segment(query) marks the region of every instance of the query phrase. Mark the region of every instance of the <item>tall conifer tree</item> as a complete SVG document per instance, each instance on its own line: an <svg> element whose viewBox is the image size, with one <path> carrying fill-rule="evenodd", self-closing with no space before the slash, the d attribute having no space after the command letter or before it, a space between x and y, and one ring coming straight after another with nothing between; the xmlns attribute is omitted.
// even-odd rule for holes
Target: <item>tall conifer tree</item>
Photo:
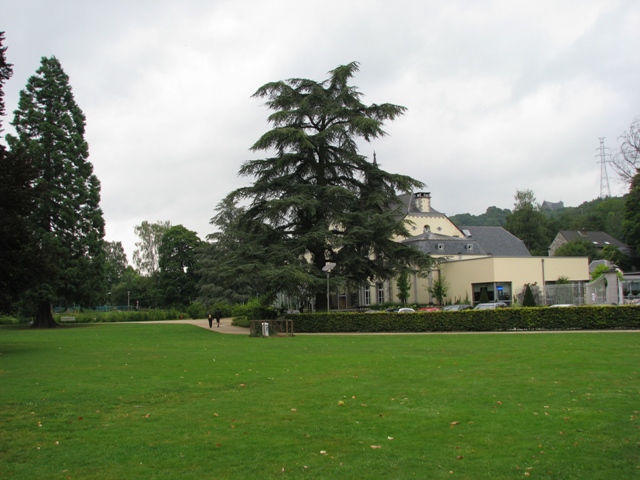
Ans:
<svg viewBox="0 0 640 480"><path fill-rule="evenodd" d="M410 191L423 184L407 176L387 173L358 152L358 141L370 142L385 135L382 124L403 115L405 107L386 103L366 105L361 101L362 93L349 83L359 68L357 61L329 71L329 78L323 81L296 78L269 83L259 88L253 97L266 99L266 104L273 112L268 118L273 127L252 146L253 151L262 151L274 156L246 162L240 169L240 175L256 178L252 185L232 192L224 205L248 203L242 221L234 225L251 229L242 236L262 239L254 242L264 246L264 259L257 259L251 273L254 279L260 274L260 284L275 292L280 278L296 278L298 284L314 292L317 308L323 308L326 302L323 267L327 261L338 264L332 275L354 286L376 279L390 278L407 268L425 269L429 264L429 257L403 244L391 241L393 237L408 235L398 211L397 193Z"/></svg>
<svg viewBox="0 0 640 480"><path fill-rule="evenodd" d="M104 222L100 205L100 184L88 159L89 153L85 137L85 116L75 101L68 77L55 57L48 58L42 57L40 69L28 81L25 89L20 92L19 104L12 123L18 136L6 136L12 152L27 155L35 169L32 184L35 199L29 216L29 224L36 238L36 243L41 260L35 274L37 285L28 292L27 300L34 303L35 327L48 327L55 326L51 310L52 303L67 305L75 304L92 305L103 296L104 236Z"/></svg>

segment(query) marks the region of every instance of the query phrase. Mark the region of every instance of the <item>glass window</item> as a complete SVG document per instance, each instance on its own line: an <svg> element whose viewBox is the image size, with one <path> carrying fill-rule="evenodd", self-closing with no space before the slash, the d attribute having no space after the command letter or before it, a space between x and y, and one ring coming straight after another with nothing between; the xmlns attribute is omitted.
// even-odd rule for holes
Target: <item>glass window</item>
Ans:
<svg viewBox="0 0 640 480"><path fill-rule="evenodd" d="M501 282L495 284L495 290L497 295L497 300L507 303L511 303L512 297L511 282Z"/></svg>
<svg viewBox="0 0 640 480"><path fill-rule="evenodd" d="M384 285L381 281L376 284L377 294L377 303L380 304L384 303Z"/></svg>
<svg viewBox="0 0 640 480"><path fill-rule="evenodd" d="M491 302L498 301L510 304L512 300L512 289L511 282L497 282L493 283L483 283L473 284L473 301L476 303L481 303L481 297L483 301ZM487 294L483 296L483 292Z"/></svg>

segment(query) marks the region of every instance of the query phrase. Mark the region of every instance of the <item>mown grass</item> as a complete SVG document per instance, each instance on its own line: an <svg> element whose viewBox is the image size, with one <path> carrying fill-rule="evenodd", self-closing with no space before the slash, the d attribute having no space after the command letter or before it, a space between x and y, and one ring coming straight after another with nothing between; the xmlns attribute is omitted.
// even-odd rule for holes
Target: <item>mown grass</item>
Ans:
<svg viewBox="0 0 640 480"><path fill-rule="evenodd" d="M639 478L640 474L640 333L521 334L372 336L298 336L291 338L257 338L220 334L188 325L135 325L73 326L44 331L0 326L0 479L117 479L290 478L503 479L520 478L581 479Z"/></svg>

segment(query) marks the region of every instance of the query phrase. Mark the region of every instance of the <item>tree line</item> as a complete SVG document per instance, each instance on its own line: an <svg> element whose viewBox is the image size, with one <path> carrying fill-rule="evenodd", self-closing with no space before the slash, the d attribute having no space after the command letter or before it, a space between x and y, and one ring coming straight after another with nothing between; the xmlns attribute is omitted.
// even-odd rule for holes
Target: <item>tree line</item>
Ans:
<svg viewBox="0 0 640 480"><path fill-rule="evenodd" d="M450 216L451 220L458 226L501 226L522 240L533 255L547 255L549 247L556 236L561 230L578 231L599 231L604 232L638 250L637 236L632 228L634 224L633 186L630 186L630 193L622 197L599 198L584 202L576 207L561 207L553 209L545 209L542 204L537 203L534 193L529 190L518 190L515 195L515 203L513 211L492 206L483 214L475 216L467 213ZM605 258L625 269L640 267L637 256L628 257L614 247L605 247L604 252L599 252L591 243L584 241L574 241L554 253L559 256L586 256L592 259Z"/></svg>
<svg viewBox="0 0 640 480"><path fill-rule="evenodd" d="M408 235L398 196L425 186L417 179L384 171L376 159L360 154L359 145L387 135L382 127L405 113L405 107L387 103L364 104L361 92L350 83L360 67L356 61L336 68L322 81L296 78L268 83L259 88L252 97L263 100L271 111L268 120L271 126L250 149L266 156L242 163L238 174L252 179L252 183L229 193L218 205L210 224L215 231L204 240L183 226L161 221L135 226L138 240L130 267L121 243L104 240L104 221L100 203L100 183L93 170L84 133L86 118L76 102L67 75L56 57L43 57L39 68L21 92L12 123L16 134L6 136L9 148L0 145L0 310L34 318L34 327L53 327L52 306L127 305L131 307L186 307L199 301L204 307L217 302L244 302L252 298L270 306L282 292L298 304L326 308L326 264L332 264L332 287L352 291L376 281L412 274L425 275L435 262L430 256L391 239ZM531 191L517 193L515 207L504 222L534 252L544 244L538 240L545 228ZM11 77L12 65L5 60L4 34L0 32L0 94L5 81ZM628 214L627 201L624 221L640 223ZM499 218L499 208L486 211ZM0 103L0 121L4 111L4 103Z"/></svg>
<svg viewBox="0 0 640 480"><path fill-rule="evenodd" d="M186 305L198 298L206 303L223 300L244 301L254 297L269 305L280 292L322 309L325 305L323 269L328 262L335 264L334 284L352 288L404 272L425 273L433 263L429 256L390 239L409 235L401 218L397 194L424 186L412 177L389 173L358 151L358 141L370 142L385 135L383 124L403 114L406 108L388 103L367 105L361 101L362 93L349 83L359 68L357 61L335 68L324 81L293 79L268 83L257 90L253 98L264 99L273 113L268 117L272 127L251 148L269 155L264 159L246 161L240 168L240 175L253 177L253 184L231 192L221 201L211 222L217 230L204 241L182 226L170 226L167 222L143 223L135 228L140 240L133 258L136 269L128 266L121 243L104 241L104 219L100 204L100 183L89 160L89 149L84 136L85 116L75 101L67 75L56 57L42 58L40 67L23 88L12 123L17 134L5 136L10 149L2 148L2 226L6 231L2 238L2 311L16 311L33 318L35 327L53 327L52 304L64 307L124 303L125 290L128 306L134 297L137 306ZM2 46L2 80L10 78L12 71Z"/></svg>

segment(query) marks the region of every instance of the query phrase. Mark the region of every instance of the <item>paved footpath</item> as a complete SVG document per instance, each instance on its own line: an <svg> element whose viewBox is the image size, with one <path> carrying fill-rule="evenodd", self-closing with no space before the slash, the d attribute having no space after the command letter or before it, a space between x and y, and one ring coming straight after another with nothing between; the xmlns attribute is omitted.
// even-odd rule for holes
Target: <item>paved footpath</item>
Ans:
<svg viewBox="0 0 640 480"><path fill-rule="evenodd" d="M640 333L640 330L552 330L548 331L540 330L535 331L501 331L479 332L378 332L374 333L362 332L309 333L293 333L296 335L316 335L320 336L325 335L461 335L504 334L549 334L572 333ZM233 319L229 318L222 318L218 329L214 320L211 330L217 333L248 335L249 329L230 325ZM140 322L123 322L126 323L149 323L164 324L168 323L183 324L191 324L209 330L208 319L182 319L180 320L150 321Z"/></svg>
<svg viewBox="0 0 640 480"><path fill-rule="evenodd" d="M215 320L213 322L213 327L210 329L218 333L233 334L241 334L248 335L250 329L241 327L231 326L232 318L223 318L220 322L220 328L217 327ZM169 323L180 324L191 324L209 330L208 319L182 319L180 320L148 321L140 322L122 322L125 323L144 323L148 324L152 323L159 324L165 324Z"/></svg>

